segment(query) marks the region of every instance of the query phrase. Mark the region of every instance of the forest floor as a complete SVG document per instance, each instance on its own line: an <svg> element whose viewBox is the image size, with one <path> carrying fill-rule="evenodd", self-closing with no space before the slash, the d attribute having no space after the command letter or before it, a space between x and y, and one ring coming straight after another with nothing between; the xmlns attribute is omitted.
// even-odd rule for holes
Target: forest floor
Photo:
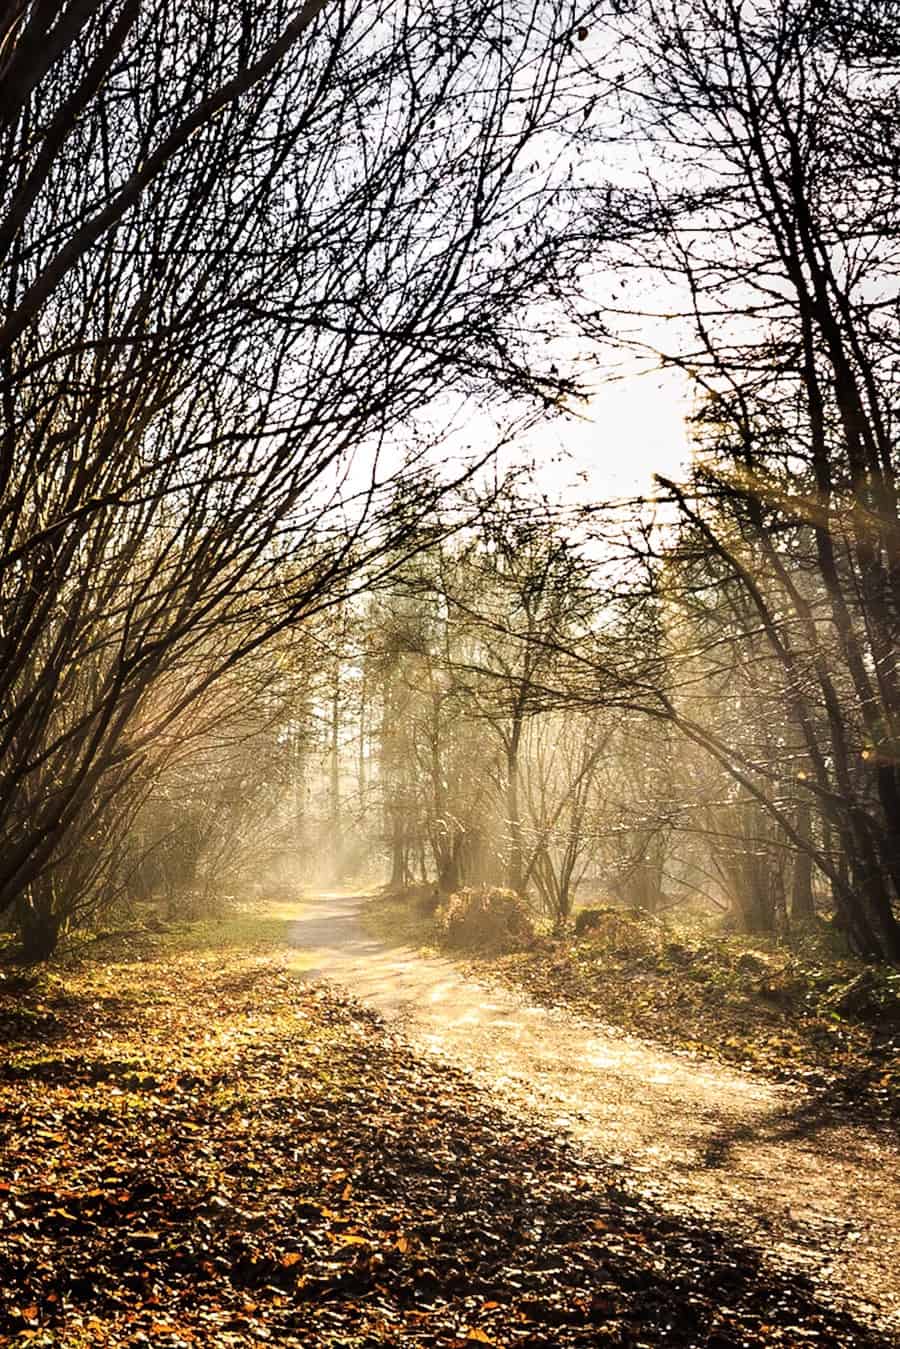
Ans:
<svg viewBox="0 0 900 1349"><path fill-rule="evenodd" d="M573 1346L886 1346L896 1342L900 1254L896 1157L890 1137L805 1112L797 1093L714 1063L690 1060L474 980L457 966L373 939L361 923L359 899L327 896L226 922L100 939L37 976L4 966L0 999L0 1343L47 1345L286 1345Z"/></svg>

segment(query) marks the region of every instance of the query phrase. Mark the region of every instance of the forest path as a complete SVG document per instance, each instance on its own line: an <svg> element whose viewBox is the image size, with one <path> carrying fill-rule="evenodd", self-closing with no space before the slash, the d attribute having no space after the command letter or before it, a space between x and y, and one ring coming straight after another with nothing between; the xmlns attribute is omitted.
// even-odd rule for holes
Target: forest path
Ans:
<svg viewBox="0 0 900 1349"><path fill-rule="evenodd" d="M468 1070L508 1104L590 1147L646 1197L671 1210L708 1216L756 1245L781 1264L803 1269L822 1294L869 1311L900 1333L900 1179L896 1139L815 1110L795 1091L709 1061L670 1053L612 1028L588 1023L562 1011L537 1006L507 989L477 982L448 960L424 957L408 947L388 947L367 933L359 915L365 897L325 894L305 902L290 923L290 943L303 952L297 963L302 976L341 984L400 1030L416 1046Z"/></svg>

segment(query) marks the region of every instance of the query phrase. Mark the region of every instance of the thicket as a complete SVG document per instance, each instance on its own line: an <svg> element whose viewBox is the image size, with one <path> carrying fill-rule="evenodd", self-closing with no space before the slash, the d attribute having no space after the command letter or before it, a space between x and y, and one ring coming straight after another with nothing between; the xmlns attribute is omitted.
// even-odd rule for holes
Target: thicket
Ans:
<svg viewBox="0 0 900 1349"><path fill-rule="evenodd" d="M437 394L514 404L552 401L566 382L527 359L512 316L545 293L550 249L542 217L561 176L547 160L539 172L529 145L559 119L573 18L564 4L438 1L406 9L372 0L344 5L156 0L24 0L0 14L0 414L0 904L35 959L51 952L63 927L139 886L197 891L223 821L256 793L257 778L238 772L235 744L259 748L275 709L253 660L267 648L277 703L288 654L277 643L420 547L417 528L490 450L438 463L423 414ZM275 755L316 715L283 715ZM223 685L257 725L244 729L239 710L221 708ZM212 763L206 751L218 727L223 748Z"/></svg>
<svg viewBox="0 0 900 1349"><path fill-rule="evenodd" d="M463 585L452 561L429 582L445 608L421 619L406 679L422 690L440 669L446 687L414 713L444 745L441 785L422 794L417 837L427 836L439 879L501 879L565 921L577 887L659 910L693 897L723 909L745 930L787 934L827 912L855 952L870 960L900 961L900 672L900 520L897 485L895 239L898 227L898 27L893 9L880 3L822 5L800 0L754 6L640 0L606 17L581 56L591 94L576 142L584 152L572 186L585 208L582 230L566 240L586 268L608 269L594 287L568 290L570 320L590 345L635 352L683 373L694 394L692 461L682 481L660 479L654 501L638 503L632 519L590 502L576 522L594 535L586 555L612 559L593 570L593 612L581 613L575 565L557 586L561 545L578 535L571 522L541 543L535 522L488 539ZM491 763L466 792L453 790L460 753L435 719L455 704L471 722L470 741ZM639 145L643 174L597 180L613 127L621 143ZM666 311L647 327L661 290Z"/></svg>

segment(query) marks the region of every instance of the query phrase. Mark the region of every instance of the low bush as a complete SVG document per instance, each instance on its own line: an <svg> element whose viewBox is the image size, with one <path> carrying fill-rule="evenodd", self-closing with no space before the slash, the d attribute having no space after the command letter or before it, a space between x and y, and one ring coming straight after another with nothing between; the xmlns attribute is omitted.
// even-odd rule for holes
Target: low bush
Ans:
<svg viewBox="0 0 900 1349"><path fill-rule="evenodd" d="M657 920L643 910L628 910L610 906L600 908L580 910L576 919L576 936L589 943L595 954L602 954L619 959L657 959L662 946L665 930Z"/></svg>
<svg viewBox="0 0 900 1349"><path fill-rule="evenodd" d="M473 889L464 889L452 895L438 911L437 920L440 932L447 945L462 948L499 949L510 950L529 945L534 941L535 934L532 918L525 901L512 890L486 886Z"/></svg>
<svg viewBox="0 0 900 1349"><path fill-rule="evenodd" d="M583 908L578 911L575 920L575 932L577 936L583 936L594 928L602 925L605 916L619 912L612 906L593 906Z"/></svg>

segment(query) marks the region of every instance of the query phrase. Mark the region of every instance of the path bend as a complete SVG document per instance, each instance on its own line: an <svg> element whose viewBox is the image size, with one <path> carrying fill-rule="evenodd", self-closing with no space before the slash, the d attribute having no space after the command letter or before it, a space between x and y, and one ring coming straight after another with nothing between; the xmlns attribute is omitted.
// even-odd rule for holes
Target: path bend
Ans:
<svg viewBox="0 0 900 1349"><path fill-rule="evenodd" d="M707 1215L765 1251L777 1263L802 1269L823 1296L835 1298L900 1333L900 1178L895 1138L811 1111L800 1093L716 1063L669 1052L628 1035L534 1003L504 987L485 985L444 959L423 956L408 947L391 947L369 935L359 914L366 897L328 894L304 902L288 928L303 978L321 978L344 986L421 1048L461 1066L513 1108L526 1111L597 1152L650 1200L676 1212Z"/></svg>

